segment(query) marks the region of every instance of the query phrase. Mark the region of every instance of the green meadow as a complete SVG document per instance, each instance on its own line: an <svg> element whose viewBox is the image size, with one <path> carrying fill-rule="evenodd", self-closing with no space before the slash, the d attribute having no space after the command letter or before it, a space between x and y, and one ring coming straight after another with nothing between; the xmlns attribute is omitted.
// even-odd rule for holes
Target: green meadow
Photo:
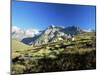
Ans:
<svg viewBox="0 0 100 75"><path fill-rule="evenodd" d="M74 40L67 40L59 41L52 43L37 45L29 45L31 46L22 43L17 40L13 40L12 38L12 75L22 74L29 73L36 73L47 72L64 71L81 70L95 69L96 67L96 33L94 32L88 32L80 34L74 36Z"/></svg>

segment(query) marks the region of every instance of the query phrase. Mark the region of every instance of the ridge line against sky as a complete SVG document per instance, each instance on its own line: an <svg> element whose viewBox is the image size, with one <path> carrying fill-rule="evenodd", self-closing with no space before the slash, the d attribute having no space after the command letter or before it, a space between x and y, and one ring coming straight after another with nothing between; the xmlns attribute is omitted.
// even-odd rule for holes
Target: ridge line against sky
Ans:
<svg viewBox="0 0 100 75"><path fill-rule="evenodd" d="M12 0L12 24L13 26L17 26L23 29L27 29L31 28L35 29L42 30L46 28L50 25L52 24L60 26L66 27L70 25L73 26L71 25L76 25L84 29L95 29L95 26L96 22L95 24L96 14L95 16L96 12L96 7L94 6L73 5L65 4L61 4L49 3L33 2L23 2Z"/></svg>

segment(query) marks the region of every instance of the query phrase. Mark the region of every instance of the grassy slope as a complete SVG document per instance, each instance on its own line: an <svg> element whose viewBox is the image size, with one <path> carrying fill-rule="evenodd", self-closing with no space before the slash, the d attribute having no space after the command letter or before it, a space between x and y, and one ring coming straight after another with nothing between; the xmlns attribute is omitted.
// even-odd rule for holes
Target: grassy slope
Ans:
<svg viewBox="0 0 100 75"><path fill-rule="evenodd" d="M22 43L17 40L12 40L12 50L14 50L19 51L17 50L21 51L19 50L24 50L28 48L29 46L26 45Z"/></svg>
<svg viewBox="0 0 100 75"><path fill-rule="evenodd" d="M37 46L32 47L34 48L24 45L23 45L15 41L13 42L15 42L15 48L13 44L13 48L19 51L15 52L17 51L12 52L14 53L13 58L13 62L17 65L13 65L13 70L14 69L13 73L25 73L25 70L24 72L23 68L28 71L27 66L31 66L30 67L29 71L34 72L43 72L41 68L41 67L45 67L44 71L55 71L55 70L58 71L55 69L53 70L53 68L54 64L58 65L57 67L61 68L58 70L65 70L82 69L90 69L95 68L95 49L96 51L95 46L95 33L82 33L84 34L80 34L76 36L75 37L75 41L66 41L68 40L61 41L54 43ZM18 67L23 71L20 72L14 68L15 66L19 66L15 68L19 68ZM23 60L20 64L16 64L22 59ZM17 57L16 54L21 56L22 57ZM52 63L50 64L51 66L47 65L49 64L48 62ZM21 64L23 61L24 65L21 65ZM29 61L31 62L27 62L26 59ZM26 67L25 65L24 67L25 63L27 64ZM19 44L18 47L16 44ZM30 48L30 50L26 50L28 49ZM14 59L18 58L17 59L17 60ZM63 61L64 59L64 63ZM82 59L82 63L81 61ZM40 64L41 62L41 66ZM86 62L83 62L84 61ZM67 63L69 64L66 64ZM88 64L90 65L87 65ZM32 66L33 65L35 66ZM66 66L63 66L64 65Z"/></svg>
<svg viewBox="0 0 100 75"><path fill-rule="evenodd" d="M14 57L21 55L20 53L25 51L26 50L30 49L31 48L33 47L31 46L29 46L20 42L20 41L13 39L12 42L12 58L16 58Z"/></svg>

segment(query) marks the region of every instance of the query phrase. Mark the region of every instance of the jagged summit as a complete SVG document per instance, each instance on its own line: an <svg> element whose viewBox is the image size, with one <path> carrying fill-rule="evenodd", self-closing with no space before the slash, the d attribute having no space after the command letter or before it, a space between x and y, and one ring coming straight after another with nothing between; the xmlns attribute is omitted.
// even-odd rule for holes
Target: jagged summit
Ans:
<svg viewBox="0 0 100 75"><path fill-rule="evenodd" d="M69 38L71 38L75 35L79 34L83 32L81 28L77 26L70 26L63 28L65 27L56 26L52 24L50 26L43 31L38 35L32 38L26 38L22 40L23 43L30 44L38 45L45 44L53 42L56 42L61 40L65 40ZM29 41L28 42L28 40L29 40Z"/></svg>
<svg viewBox="0 0 100 75"><path fill-rule="evenodd" d="M76 26L72 25L74 26L69 26L63 29L62 31L67 34L74 35L76 35L82 33L84 31L78 26Z"/></svg>
<svg viewBox="0 0 100 75"><path fill-rule="evenodd" d="M60 26L52 24L49 26L48 25L48 29L55 29L53 28L63 29L65 27L61 26Z"/></svg>
<svg viewBox="0 0 100 75"><path fill-rule="evenodd" d="M52 28L57 27L53 24L52 24L48 27Z"/></svg>
<svg viewBox="0 0 100 75"><path fill-rule="evenodd" d="M52 29L56 27L56 26L52 24L50 25L49 25L47 29Z"/></svg>

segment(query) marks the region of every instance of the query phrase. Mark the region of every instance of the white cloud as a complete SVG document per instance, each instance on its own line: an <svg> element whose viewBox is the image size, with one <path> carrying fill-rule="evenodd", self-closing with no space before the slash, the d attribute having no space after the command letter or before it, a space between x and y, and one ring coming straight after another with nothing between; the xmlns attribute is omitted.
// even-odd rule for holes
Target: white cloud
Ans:
<svg viewBox="0 0 100 75"><path fill-rule="evenodd" d="M20 38L29 37L33 37L40 32L36 29L30 29L24 30L16 26L13 26L12 29L12 37L15 38Z"/></svg>
<svg viewBox="0 0 100 75"><path fill-rule="evenodd" d="M12 29L12 34L14 32L18 34L22 34L20 33L24 34L24 31L20 28L16 26L13 26Z"/></svg>
<svg viewBox="0 0 100 75"><path fill-rule="evenodd" d="M28 29L25 31L25 35L30 36L30 37L35 35L39 33L40 32L36 29Z"/></svg>
<svg viewBox="0 0 100 75"><path fill-rule="evenodd" d="M90 29L84 29L85 32L91 32L92 31L91 27Z"/></svg>
<svg viewBox="0 0 100 75"><path fill-rule="evenodd" d="M16 32L20 30L21 29L16 26L13 26L12 28L12 32Z"/></svg>

